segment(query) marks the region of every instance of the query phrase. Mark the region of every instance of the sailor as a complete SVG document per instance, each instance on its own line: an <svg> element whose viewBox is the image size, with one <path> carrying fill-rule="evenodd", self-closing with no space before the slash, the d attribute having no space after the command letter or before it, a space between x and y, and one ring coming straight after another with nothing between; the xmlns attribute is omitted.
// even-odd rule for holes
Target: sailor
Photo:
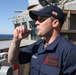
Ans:
<svg viewBox="0 0 76 75"><path fill-rule="evenodd" d="M34 20L36 20L36 23L35 23L37 31L37 35L43 37L43 39L40 39L36 42L30 45L26 48L23 48L19 49L20 44L22 39L28 36L31 32L31 30L28 31L30 32L27 32L26 26L25 28L22 24L22 26L16 27L16 29L14 31L14 35L12 43L9 49L8 56L8 62L14 64L25 64L29 62L30 62L30 75L76 75L76 46L63 37L60 33L61 33L61 29L63 24L65 20L64 14L60 8L56 6L52 5L48 6L47 6L37 11L38 10L30 10L29 13L30 17Z"/></svg>

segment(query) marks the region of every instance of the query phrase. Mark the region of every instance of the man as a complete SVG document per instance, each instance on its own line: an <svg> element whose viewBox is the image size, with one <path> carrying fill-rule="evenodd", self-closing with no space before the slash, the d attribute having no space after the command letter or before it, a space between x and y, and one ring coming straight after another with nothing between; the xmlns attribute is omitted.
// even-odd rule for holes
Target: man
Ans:
<svg viewBox="0 0 76 75"><path fill-rule="evenodd" d="M37 20L35 24L36 24L37 34L38 35L42 37L44 37L44 39L41 39L36 42L35 43L30 45L25 49L26 48L19 49L19 46L22 39L27 36L31 33L31 31L30 29L28 33L27 30L23 25L16 28L14 32L14 36L10 49L9 47L8 58L8 62L10 63L17 64L15 63L24 64L30 62L31 62L31 66L30 69L31 67L30 75L76 75L76 53L75 55L76 50L76 46L71 43L63 37L60 35L61 31L61 28L65 20L64 15L64 14L60 8L56 6L53 5L47 6L42 9L38 10L39 11L35 11L33 10L29 11L29 14L32 19Z"/></svg>

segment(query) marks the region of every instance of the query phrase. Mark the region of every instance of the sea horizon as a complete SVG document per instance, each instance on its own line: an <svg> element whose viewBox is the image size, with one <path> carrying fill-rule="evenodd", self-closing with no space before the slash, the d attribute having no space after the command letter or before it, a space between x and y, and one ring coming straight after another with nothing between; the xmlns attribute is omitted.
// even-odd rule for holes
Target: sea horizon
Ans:
<svg viewBox="0 0 76 75"><path fill-rule="evenodd" d="M13 39L13 34L0 34L0 41L10 40Z"/></svg>

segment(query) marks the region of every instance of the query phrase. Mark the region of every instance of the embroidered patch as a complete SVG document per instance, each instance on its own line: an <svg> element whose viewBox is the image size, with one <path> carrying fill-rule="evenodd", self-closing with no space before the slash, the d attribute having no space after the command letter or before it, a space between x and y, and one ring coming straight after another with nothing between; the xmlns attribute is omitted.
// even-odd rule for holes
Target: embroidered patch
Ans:
<svg viewBox="0 0 76 75"><path fill-rule="evenodd" d="M55 56L47 56L45 59L44 64L47 64L53 66L58 66L58 58Z"/></svg>
<svg viewBox="0 0 76 75"><path fill-rule="evenodd" d="M58 15L58 13L54 11L52 11L52 14L56 16Z"/></svg>

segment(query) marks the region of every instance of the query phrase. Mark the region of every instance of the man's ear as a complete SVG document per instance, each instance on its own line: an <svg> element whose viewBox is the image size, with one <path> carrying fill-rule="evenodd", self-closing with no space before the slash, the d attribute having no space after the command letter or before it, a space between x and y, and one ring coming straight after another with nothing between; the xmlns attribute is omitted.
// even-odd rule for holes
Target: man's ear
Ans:
<svg viewBox="0 0 76 75"><path fill-rule="evenodd" d="M57 19L56 18L53 22L53 27L57 27L59 24L59 20Z"/></svg>

